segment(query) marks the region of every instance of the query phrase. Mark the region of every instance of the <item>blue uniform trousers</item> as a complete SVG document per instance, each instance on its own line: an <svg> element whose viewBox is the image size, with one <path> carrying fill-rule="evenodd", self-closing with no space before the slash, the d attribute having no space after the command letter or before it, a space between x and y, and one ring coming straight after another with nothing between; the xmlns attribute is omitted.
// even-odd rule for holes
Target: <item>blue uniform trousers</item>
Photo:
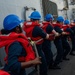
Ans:
<svg viewBox="0 0 75 75"><path fill-rule="evenodd" d="M42 65L41 63L40 67L40 75L47 75L47 64L45 56L42 50L42 44L38 45L36 45L38 52L38 53L41 58Z"/></svg>
<svg viewBox="0 0 75 75"><path fill-rule="evenodd" d="M54 41L55 47L56 45L57 52L56 59L55 57L54 65L58 65L62 59L63 55L63 49L61 37L57 37Z"/></svg>
<svg viewBox="0 0 75 75"><path fill-rule="evenodd" d="M44 53L47 61L47 65L52 65L53 63L53 54L51 50L51 41L49 40L44 40L42 47Z"/></svg>

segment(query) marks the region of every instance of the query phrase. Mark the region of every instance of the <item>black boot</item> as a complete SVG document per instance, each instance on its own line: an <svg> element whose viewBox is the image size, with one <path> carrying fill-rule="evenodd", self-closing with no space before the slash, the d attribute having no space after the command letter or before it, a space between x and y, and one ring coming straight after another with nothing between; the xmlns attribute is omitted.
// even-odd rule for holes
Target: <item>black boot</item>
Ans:
<svg viewBox="0 0 75 75"><path fill-rule="evenodd" d="M70 55L75 56L75 54L72 52L70 52Z"/></svg>
<svg viewBox="0 0 75 75"><path fill-rule="evenodd" d="M57 65L55 65L54 64L53 69L61 69L61 67Z"/></svg>
<svg viewBox="0 0 75 75"><path fill-rule="evenodd" d="M64 57L63 60L69 61L71 59Z"/></svg>
<svg viewBox="0 0 75 75"><path fill-rule="evenodd" d="M60 66L56 65L52 65L54 66L49 66L49 69L55 69L53 70L60 69L61 69Z"/></svg>
<svg viewBox="0 0 75 75"><path fill-rule="evenodd" d="M48 69L52 69L53 67L53 65L49 65L48 68Z"/></svg>

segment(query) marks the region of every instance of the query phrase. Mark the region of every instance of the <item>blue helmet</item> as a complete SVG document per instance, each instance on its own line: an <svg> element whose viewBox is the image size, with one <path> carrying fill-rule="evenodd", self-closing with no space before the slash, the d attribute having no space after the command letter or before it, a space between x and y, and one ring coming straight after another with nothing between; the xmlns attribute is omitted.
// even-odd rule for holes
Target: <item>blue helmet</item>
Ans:
<svg viewBox="0 0 75 75"><path fill-rule="evenodd" d="M37 11L33 11L35 12L32 12L30 16L29 17L29 18L34 19L35 19L38 20L36 19L40 20L41 18L41 16L39 12Z"/></svg>
<svg viewBox="0 0 75 75"><path fill-rule="evenodd" d="M9 15L4 18L3 25L5 30L11 30L17 26L21 24L19 23L22 23L24 21L20 19L17 15L11 14Z"/></svg>
<svg viewBox="0 0 75 75"><path fill-rule="evenodd" d="M48 13L45 17L46 22L47 21L54 20L53 15L49 14Z"/></svg>
<svg viewBox="0 0 75 75"><path fill-rule="evenodd" d="M57 19L57 21L62 22L64 21L64 18L62 16L58 16Z"/></svg>
<svg viewBox="0 0 75 75"><path fill-rule="evenodd" d="M70 21L69 20L65 20L64 23L65 25L70 24Z"/></svg>

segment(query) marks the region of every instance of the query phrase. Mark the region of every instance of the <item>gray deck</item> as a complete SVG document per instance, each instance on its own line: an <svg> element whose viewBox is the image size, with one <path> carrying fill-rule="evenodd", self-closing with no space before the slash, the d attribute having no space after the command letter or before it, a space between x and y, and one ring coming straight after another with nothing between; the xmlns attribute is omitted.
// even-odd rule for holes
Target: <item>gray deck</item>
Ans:
<svg viewBox="0 0 75 75"><path fill-rule="evenodd" d="M69 56L71 55L67 56L71 59L68 61L63 61L61 64L60 62L61 70L51 70L51 68L48 72L48 75L75 75L75 56Z"/></svg>

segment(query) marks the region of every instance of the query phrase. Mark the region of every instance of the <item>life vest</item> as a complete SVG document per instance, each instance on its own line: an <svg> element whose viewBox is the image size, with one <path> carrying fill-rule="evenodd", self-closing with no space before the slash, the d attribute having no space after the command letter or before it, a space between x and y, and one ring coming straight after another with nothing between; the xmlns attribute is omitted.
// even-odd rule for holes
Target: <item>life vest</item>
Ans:
<svg viewBox="0 0 75 75"><path fill-rule="evenodd" d="M31 38L32 41L35 41L36 44L40 44L43 43L43 38L39 36L38 37L34 37L32 36L33 28L34 30L35 26L39 26L41 25L34 22L28 21L24 23L23 30L26 32L26 36Z"/></svg>
<svg viewBox="0 0 75 75"><path fill-rule="evenodd" d="M53 27L57 27L62 28L62 25L58 23L53 23L53 25L52 23Z"/></svg>
<svg viewBox="0 0 75 75"><path fill-rule="evenodd" d="M49 24L50 26L50 22L42 22L43 25L42 28L46 33L46 29Z"/></svg>
<svg viewBox="0 0 75 75"><path fill-rule="evenodd" d="M20 42L24 48L24 49L26 52L26 56L24 57L25 56L21 57L20 58L19 56L18 61L27 61L35 59L35 54L32 48L32 47L29 42L26 36L23 34L22 33L18 34L14 32L10 33L10 34L6 36L4 35L0 36L0 48L5 46L5 51L7 55L5 58L5 61L7 61L8 57L8 49L11 44L16 41Z"/></svg>
<svg viewBox="0 0 75 75"><path fill-rule="evenodd" d="M75 24L73 23L71 23L70 25L70 29L72 27L75 27Z"/></svg>
<svg viewBox="0 0 75 75"><path fill-rule="evenodd" d="M70 27L69 25L62 25L62 28L64 32L67 28L71 28Z"/></svg>
<svg viewBox="0 0 75 75"><path fill-rule="evenodd" d="M61 29L68 34L71 34L65 30L68 28L70 28L70 26L69 25L62 25L62 28Z"/></svg>
<svg viewBox="0 0 75 75"><path fill-rule="evenodd" d="M0 70L0 75L11 75L9 73L2 70Z"/></svg>
<svg viewBox="0 0 75 75"><path fill-rule="evenodd" d="M45 33L46 31L46 27L47 29L48 25L51 25L53 27L50 23L51 22L42 22L43 26L41 27L44 31ZM50 36L48 40L54 40L55 38L54 34L52 32L49 34L53 36Z"/></svg>

